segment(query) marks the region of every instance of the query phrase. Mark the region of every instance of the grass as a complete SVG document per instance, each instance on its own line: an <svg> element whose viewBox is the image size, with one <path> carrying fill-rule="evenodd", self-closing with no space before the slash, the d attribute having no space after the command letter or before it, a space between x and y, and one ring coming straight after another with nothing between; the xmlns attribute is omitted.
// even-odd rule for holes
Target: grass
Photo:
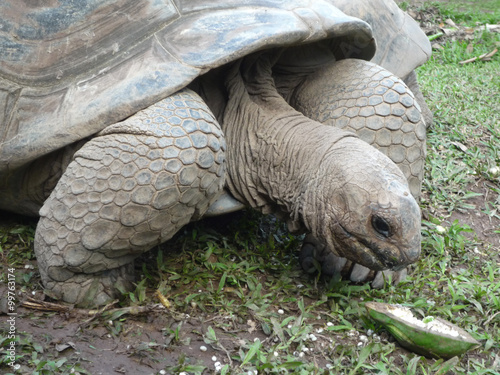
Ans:
<svg viewBox="0 0 500 375"><path fill-rule="evenodd" d="M479 212L497 226L492 229L499 233L500 180L495 168L500 167L500 74L500 54L494 55L491 61L459 65L460 61L489 52L499 45L499 35L476 31L473 40L446 42L418 72L424 94L436 118L428 133L428 151L422 208L426 217L422 226L424 256L412 268L406 281L396 286L387 283L383 289L373 290L367 285L354 285L337 279L329 280L303 274L295 254L302 238L288 234L281 222L250 212L219 220L217 225L200 222L187 227L171 242L145 255L137 265L137 272L141 277L134 291L125 293L119 309L98 315L92 324L104 327L116 340L127 336L127 325L135 320L145 321L145 317L133 315L127 308L161 303L166 307L163 313L175 318L164 326L164 339L141 342L133 357L142 359L176 353L177 362L162 369L166 374L205 374L214 372L215 363L202 362L185 354L185 348L197 340L217 352L220 374L500 374L500 262L498 245L486 242L473 222ZM370 300L408 305L419 318L430 315L440 317L460 326L481 342L481 347L461 357L448 360L427 359L400 348L383 328L368 318L363 304ZM20 293L40 292L37 271L24 266L33 263L33 224L29 223L0 228L1 279L6 280L8 267L16 268ZM29 374L87 374L85 362L78 356L45 349L51 338L34 337L28 332L19 332L18 361ZM500 19L499 1L461 2L431 3L423 7L438 7L436 18L452 18L458 23L476 26L476 22L493 23ZM207 323L195 328L188 325L189 317L201 316ZM10 371L3 356L0 360L1 371ZM8 345L9 341L2 333L0 347Z"/></svg>

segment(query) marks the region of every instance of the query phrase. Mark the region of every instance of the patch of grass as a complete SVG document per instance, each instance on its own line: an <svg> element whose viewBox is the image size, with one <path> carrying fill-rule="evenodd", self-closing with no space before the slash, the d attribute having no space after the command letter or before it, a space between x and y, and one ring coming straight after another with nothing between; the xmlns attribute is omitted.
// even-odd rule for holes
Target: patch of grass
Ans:
<svg viewBox="0 0 500 375"><path fill-rule="evenodd" d="M496 24L500 16L500 0L459 0L457 1L426 1L422 4L415 7L420 11L427 11L432 8L433 22L438 23L451 18L456 24L466 24L470 26L474 26L478 24ZM407 1L403 1L398 4L403 10L407 10L412 7L411 2Z"/></svg>
<svg viewBox="0 0 500 375"><path fill-rule="evenodd" d="M487 181L492 195L499 196L495 187L498 183L498 175L495 171L500 164L500 86L500 54L493 55L492 61L471 63L462 65L458 62L492 51L500 41L499 33L477 32L474 40L449 42L441 49L435 51L430 61L418 70L420 80L428 103L435 116L434 126L428 131L428 140L427 177L424 182L426 189L429 193L430 205L451 212L457 209L475 209L466 202L478 194L468 190L471 185L477 181Z"/></svg>

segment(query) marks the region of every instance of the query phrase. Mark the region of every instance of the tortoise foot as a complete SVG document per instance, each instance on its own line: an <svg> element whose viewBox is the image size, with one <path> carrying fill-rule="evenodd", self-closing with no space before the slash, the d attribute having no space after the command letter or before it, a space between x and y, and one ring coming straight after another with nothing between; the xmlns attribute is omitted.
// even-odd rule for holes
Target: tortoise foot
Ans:
<svg viewBox="0 0 500 375"><path fill-rule="evenodd" d="M388 270L378 271L371 270L359 264L356 264L343 257L339 257L327 249L325 244L315 238L311 235L307 235L299 254L299 261L305 272L312 274L318 272L327 277L336 277L340 276L355 283L360 283L371 282L372 288L379 289L383 288L387 283L396 285L405 280L407 275L407 268L397 271Z"/></svg>
<svg viewBox="0 0 500 375"><path fill-rule="evenodd" d="M122 292L133 289L134 273L134 268L133 264L128 264L121 267L93 274L74 273L71 275L67 270L65 276L70 278L63 281L56 281L51 279L45 283L45 294L55 299L63 300L69 303L73 303L82 308L89 308L106 304L121 296Z"/></svg>

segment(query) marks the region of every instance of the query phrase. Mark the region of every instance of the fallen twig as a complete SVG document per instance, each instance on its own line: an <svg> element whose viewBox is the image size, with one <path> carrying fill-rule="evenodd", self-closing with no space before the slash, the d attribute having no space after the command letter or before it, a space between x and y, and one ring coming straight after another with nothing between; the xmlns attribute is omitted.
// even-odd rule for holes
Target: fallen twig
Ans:
<svg viewBox="0 0 500 375"><path fill-rule="evenodd" d="M459 62L459 64L465 64L473 62L477 60L486 61L490 60L491 58L498 50L496 47L494 50L488 53L486 53L476 57L462 61Z"/></svg>
<svg viewBox="0 0 500 375"><path fill-rule="evenodd" d="M158 305L137 306L133 306L111 309L112 306L116 304L118 300L113 301L100 309L81 309L75 308L71 305L65 305L44 301L37 300L27 296L27 299L20 304L24 307L34 310L53 312L68 312L70 311L74 313L89 316L91 317L89 321L101 315L105 312L108 314L117 314L121 316L125 314L137 315L151 311L158 307Z"/></svg>
<svg viewBox="0 0 500 375"><path fill-rule="evenodd" d="M72 307L67 305L63 305L44 301L37 300L29 297L25 301L21 302L21 306L31 309L36 310L43 311L47 311L64 312L69 311Z"/></svg>

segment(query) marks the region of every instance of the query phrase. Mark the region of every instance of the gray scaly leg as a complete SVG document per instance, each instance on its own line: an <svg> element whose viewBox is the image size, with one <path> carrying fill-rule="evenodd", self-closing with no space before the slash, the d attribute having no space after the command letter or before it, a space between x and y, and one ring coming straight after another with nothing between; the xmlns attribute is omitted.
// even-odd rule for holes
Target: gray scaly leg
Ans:
<svg viewBox="0 0 500 375"><path fill-rule="evenodd" d="M122 122L109 126L84 145L76 154L41 210L35 240L35 249L44 286L54 295L67 302L83 305L101 305L118 295L118 289L131 289L133 278L133 259L142 253L169 239L185 224L201 217L223 188L225 163L224 159L225 141L219 125L204 102L191 90L184 90L163 100Z"/></svg>

